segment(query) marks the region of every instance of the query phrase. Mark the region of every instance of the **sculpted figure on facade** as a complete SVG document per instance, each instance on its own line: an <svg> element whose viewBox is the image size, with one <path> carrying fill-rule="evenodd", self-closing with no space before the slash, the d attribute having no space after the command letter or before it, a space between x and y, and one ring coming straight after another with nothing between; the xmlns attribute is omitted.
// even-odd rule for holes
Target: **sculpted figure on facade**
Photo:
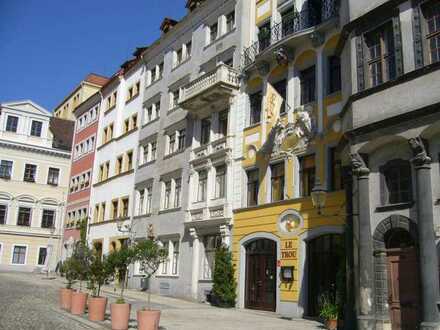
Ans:
<svg viewBox="0 0 440 330"><path fill-rule="evenodd" d="M354 174L359 176L363 175L367 175L369 174L369 170L360 154L356 152L350 154L351 159L351 163L353 171Z"/></svg>
<svg viewBox="0 0 440 330"><path fill-rule="evenodd" d="M422 139L419 135L418 137L412 138L409 139L408 142L413 152L414 157L412 159L415 165L419 165L428 164L431 162L431 158L428 155L424 144Z"/></svg>

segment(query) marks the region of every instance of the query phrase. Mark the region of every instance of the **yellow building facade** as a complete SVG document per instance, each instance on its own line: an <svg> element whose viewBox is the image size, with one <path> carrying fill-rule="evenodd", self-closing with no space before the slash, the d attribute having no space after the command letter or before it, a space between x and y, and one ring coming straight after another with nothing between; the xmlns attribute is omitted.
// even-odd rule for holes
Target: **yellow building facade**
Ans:
<svg viewBox="0 0 440 330"><path fill-rule="evenodd" d="M337 26L330 23L332 17L323 18L308 26L301 27L302 12L295 11L297 7L278 7L271 1L256 1L254 34L257 39L243 54L245 78L243 90L248 96L246 128L243 133L243 150L242 167L245 184L242 193L242 207L234 210L232 245L233 258L238 286L238 306L244 308L272 311L287 317L319 316L319 297L324 294L335 294L339 273L344 266L343 240L345 217L345 192L343 188L343 170L337 146L341 137L341 124L337 116L342 108L340 65L335 53L339 38ZM315 207L311 197L313 189L325 190L326 202L322 208ZM275 97L280 97L283 101L279 115L272 112ZM293 18L289 18L287 11L294 13ZM272 96L272 90L276 90L278 96Z"/></svg>

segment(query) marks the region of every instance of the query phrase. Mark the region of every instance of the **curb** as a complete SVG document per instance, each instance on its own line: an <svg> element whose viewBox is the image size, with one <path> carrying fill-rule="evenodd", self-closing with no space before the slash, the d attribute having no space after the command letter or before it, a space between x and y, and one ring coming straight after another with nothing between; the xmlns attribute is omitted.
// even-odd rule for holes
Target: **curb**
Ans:
<svg viewBox="0 0 440 330"><path fill-rule="evenodd" d="M86 318L82 316L73 315L70 313L61 309L55 308L51 308L52 311L59 314L63 315L65 317L75 321L86 327L90 329L110 329L112 328L107 326L102 322L98 323L96 322L90 321Z"/></svg>

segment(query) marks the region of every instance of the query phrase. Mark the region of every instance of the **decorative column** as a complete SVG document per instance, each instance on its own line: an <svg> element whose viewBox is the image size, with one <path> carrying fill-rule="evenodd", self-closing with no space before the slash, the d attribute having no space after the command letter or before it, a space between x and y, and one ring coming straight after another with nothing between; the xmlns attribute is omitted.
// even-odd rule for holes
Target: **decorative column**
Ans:
<svg viewBox="0 0 440 330"><path fill-rule="evenodd" d="M359 330L370 330L375 328L374 279L373 249L370 216L369 189L369 174L370 172L361 156L357 153L351 153L351 159L353 174L357 177L358 195L358 203L357 207L359 212L358 219L358 226L359 232L358 237L359 281L359 286L358 298L359 304L357 314L357 322Z"/></svg>
<svg viewBox="0 0 440 330"><path fill-rule="evenodd" d="M231 234L230 225L224 224L225 225L220 225L219 229L222 240L222 243L229 248L230 248L231 242Z"/></svg>
<svg viewBox="0 0 440 330"><path fill-rule="evenodd" d="M198 298L198 283L199 279L200 261L199 263L200 255L199 257L200 251L200 243L199 239L198 234L195 228L190 228L189 233L193 240L192 243L192 271L191 292L193 299L197 300Z"/></svg>
<svg viewBox="0 0 440 330"><path fill-rule="evenodd" d="M416 192L418 233L419 255L422 295L422 321L420 329L440 329L440 319L438 307L439 299L439 293L438 258L436 249L433 219L433 205L431 183L431 159L427 154L423 141L420 137L408 139L409 144L414 154L412 161L416 172Z"/></svg>

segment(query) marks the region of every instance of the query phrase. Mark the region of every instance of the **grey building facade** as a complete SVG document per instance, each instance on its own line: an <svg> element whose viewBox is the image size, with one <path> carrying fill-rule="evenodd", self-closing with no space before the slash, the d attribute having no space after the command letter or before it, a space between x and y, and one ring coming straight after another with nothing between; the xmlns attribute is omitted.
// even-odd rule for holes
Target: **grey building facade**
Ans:
<svg viewBox="0 0 440 330"><path fill-rule="evenodd" d="M352 203L348 203L347 230L353 234L352 247L353 254L349 258L348 282L354 293L354 314L358 329L440 329L440 318L438 309L439 295L438 247L440 225L439 208L440 187L439 183L440 121L440 61L438 43L440 39L440 3L436 1L361 1L348 0L341 3L341 18L344 23L339 49L341 54L343 90L345 105L340 116L346 139L340 143L346 157L345 163L352 168L352 179L347 185L347 196Z"/></svg>

